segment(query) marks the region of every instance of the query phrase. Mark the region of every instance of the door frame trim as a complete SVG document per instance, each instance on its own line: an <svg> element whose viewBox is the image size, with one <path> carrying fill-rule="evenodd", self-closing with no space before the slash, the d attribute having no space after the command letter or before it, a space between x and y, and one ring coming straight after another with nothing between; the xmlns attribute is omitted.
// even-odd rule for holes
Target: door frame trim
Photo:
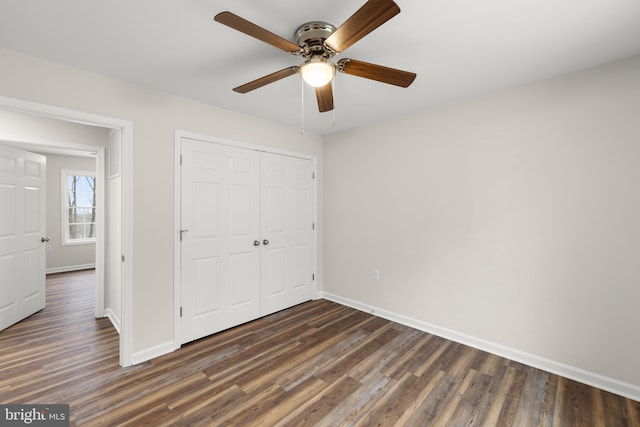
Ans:
<svg viewBox="0 0 640 427"><path fill-rule="evenodd" d="M133 203L132 163L133 157L132 141L133 135L133 123L127 120L94 114L66 108L0 96L0 108L13 111L37 115L69 122L115 129L120 129L122 137L121 161L122 185L122 255L127 261L122 263L121 328L119 339L119 362L121 366L128 366L132 365L133 331L133 316L132 303L133 299L132 284L133 260L133 242L132 235L133 215L132 211ZM104 175L104 148L93 146L89 150L99 152L95 160L101 159L102 174ZM69 143L66 148L75 148L86 152L86 146ZM96 263L104 261L104 247L100 253L96 244L97 255L101 253L102 259L97 258ZM54 146L59 146L64 143L55 141ZM102 282L104 290L104 277L98 278ZM101 269L104 274L104 266Z"/></svg>
<svg viewBox="0 0 640 427"><path fill-rule="evenodd" d="M316 225L312 235L313 261L313 268L315 276L312 286L312 298L318 298L318 273L317 269L318 263L318 187L317 156L280 149L263 145L252 144L179 130L176 130L174 148L174 277L174 351L181 347L180 325L181 263L180 231L181 227L181 142L183 138L247 149L256 151L295 157L312 161L312 169L315 176L313 180L313 190L312 211L313 221Z"/></svg>

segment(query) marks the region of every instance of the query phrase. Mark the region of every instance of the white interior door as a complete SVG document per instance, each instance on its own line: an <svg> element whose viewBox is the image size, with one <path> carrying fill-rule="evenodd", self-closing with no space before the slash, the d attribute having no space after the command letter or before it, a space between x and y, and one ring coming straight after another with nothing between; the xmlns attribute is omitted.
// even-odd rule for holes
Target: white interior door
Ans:
<svg viewBox="0 0 640 427"><path fill-rule="evenodd" d="M312 299L313 282L312 278L314 250L313 245L313 164L310 160L269 153L262 153L261 205L262 209L261 229L263 238L261 265L261 314L265 315Z"/></svg>
<svg viewBox="0 0 640 427"><path fill-rule="evenodd" d="M45 203L46 187L46 160L43 156L0 145L0 331L44 308L45 299L46 244L40 240L46 238L46 207Z"/></svg>
<svg viewBox="0 0 640 427"><path fill-rule="evenodd" d="M260 316L259 293L260 246L255 246L254 242L260 240L259 192L260 170L260 153L255 151L183 138L181 148L182 156L181 179L181 258L181 339L183 343L220 331Z"/></svg>

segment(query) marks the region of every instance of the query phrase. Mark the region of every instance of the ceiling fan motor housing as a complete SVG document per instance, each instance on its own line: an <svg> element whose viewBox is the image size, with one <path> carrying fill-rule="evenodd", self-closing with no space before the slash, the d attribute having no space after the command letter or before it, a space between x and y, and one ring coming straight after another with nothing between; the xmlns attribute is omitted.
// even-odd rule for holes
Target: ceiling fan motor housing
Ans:
<svg viewBox="0 0 640 427"><path fill-rule="evenodd" d="M333 25L323 21L311 21L300 26L295 33L295 41L304 51L304 56L309 57L315 55L322 55L327 58L334 56L336 54L329 50L324 44L324 42L337 28Z"/></svg>

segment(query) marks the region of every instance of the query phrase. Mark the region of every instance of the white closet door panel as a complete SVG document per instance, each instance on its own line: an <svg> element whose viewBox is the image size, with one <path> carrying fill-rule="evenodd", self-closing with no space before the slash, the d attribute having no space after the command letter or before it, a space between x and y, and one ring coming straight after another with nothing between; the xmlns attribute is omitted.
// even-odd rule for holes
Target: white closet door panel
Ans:
<svg viewBox="0 0 640 427"><path fill-rule="evenodd" d="M262 235L269 243L262 246L261 305L261 313L265 315L310 300L312 296L312 268L313 256L312 245L313 239L312 204L313 184L312 179L313 165L312 161L293 157L268 153L262 153Z"/></svg>
<svg viewBox="0 0 640 427"><path fill-rule="evenodd" d="M181 221L183 230L181 248L181 304L182 308L181 339L183 343L206 336L260 316L259 287L259 247L253 246L253 241L260 238L259 228L260 224L259 205L260 158L258 152L184 138L182 142L181 197Z"/></svg>

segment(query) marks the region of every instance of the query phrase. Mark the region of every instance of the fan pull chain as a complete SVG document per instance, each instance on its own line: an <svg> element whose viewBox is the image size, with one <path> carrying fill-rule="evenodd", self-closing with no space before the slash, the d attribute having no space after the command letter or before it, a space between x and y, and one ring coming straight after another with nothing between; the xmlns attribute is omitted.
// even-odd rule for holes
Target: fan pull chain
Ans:
<svg viewBox="0 0 640 427"><path fill-rule="evenodd" d="M303 79L301 78L300 77L301 85L301 135L304 135L304 88L305 90L304 84L305 84Z"/></svg>
<svg viewBox="0 0 640 427"><path fill-rule="evenodd" d="M335 85L336 80L335 75L335 73L332 79L332 87L334 102L334 107L332 110L332 128L334 128L336 127L336 123L335 100L335 95L337 91L336 92Z"/></svg>

